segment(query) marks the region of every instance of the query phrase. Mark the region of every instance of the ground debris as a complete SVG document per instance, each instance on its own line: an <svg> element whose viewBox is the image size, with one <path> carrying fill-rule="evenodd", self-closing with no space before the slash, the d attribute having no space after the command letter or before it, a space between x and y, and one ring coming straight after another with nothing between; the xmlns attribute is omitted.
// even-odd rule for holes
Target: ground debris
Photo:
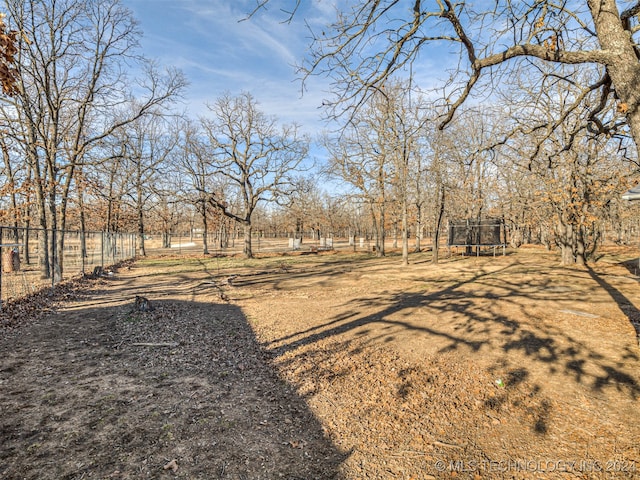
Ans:
<svg viewBox="0 0 640 480"><path fill-rule="evenodd" d="M164 470L170 470L174 472L174 473L178 471L179 467L177 461L174 459L172 459L172 460L165 464L163 467Z"/></svg>
<svg viewBox="0 0 640 480"><path fill-rule="evenodd" d="M224 471L223 478L335 478L344 454L333 447L322 434L321 427L292 387L281 381L268 364L243 314L236 306L195 300L191 297L155 300L153 311L131 312L129 300L121 305L111 303L114 289L139 277L136 271L129 277L114 279L107 289L85 292L87 303L75 302L70 310L61 305L58 314L46 313L36 322L24 322L15 328L21 335L1 336L0 401L3 406L0 428L1 452L0 478L34 478L50 480L64 478L158 478L158 470L178 478L210 478ZM285 445L283 439L293 439Z"/></svg>
<svg viewBox="0 0 640 480"><path fill-rule="evenodd" d="M184 262L176 262L176 272L133 267L108 280L99 278L68 292L56 309L16 322L0 336L0 405L0 478L132 478L373 479L484 478L637 478L640 455L638 349L627 337L635 333L628 320L637 318L638 305L627 302L623 310L586 270L560 271L538 251L534 257L443 260L436 269L420 263L401 268L394 258L350 262L348 268L309 257L290 271L259 268L260 276L248 269L219 271L219 279L240 275L225 287L232 298L222 304L218 289L198 287L211 278L212 268L186 273ZM154 311L131 312L131 300L137 291L153 298ZM631 284L615 284L626 299L635 299ZM598 318L557 314L560 310L590 312Z"/></svg>

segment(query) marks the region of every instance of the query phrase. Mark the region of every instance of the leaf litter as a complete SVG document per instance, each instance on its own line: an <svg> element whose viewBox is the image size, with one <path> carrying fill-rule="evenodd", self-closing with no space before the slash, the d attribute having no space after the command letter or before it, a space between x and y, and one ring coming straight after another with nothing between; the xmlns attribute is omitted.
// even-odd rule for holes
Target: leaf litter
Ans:
<svg viewBox="0 0 640 480"><path fill-rule="evenodd" d="M155 293L148 272L134 266L133 272L59 288L55 303L46 293L2 316L0 391L3 413L0 423L0 477L41 479L76 478L174 478L319 479L402 478L635 478L639 467L639 417L630 409L639 405L636 379L623 375L623 360L608 362L577 342L609 376L590 389L580 382L557 389L553 371L548 379L530 363L488 361L456 349L408 355L402 337L391 341L382 324L335 335L311 335L312 341L297 341L302 333L317 332L332 318L349 318L337 311L336 299L348 291L345 308L373 294L371 285L361 285L356 266L336 278L335 289L324 290L299 282L301 269L292 267L277 272L271 285L254 279L249 270L224 287L228 301L221 301L219 288L203 291L176 285L201 285L203 276L165 273ZM566 378L592 375L586 362L567 346ZM153 311L132 312L131 301L140 289L153 303ZM304 278L320 279L327 271L307 265ZM626 363L638 364L638 355L624 345ZM397 277L377 289L398 288ZM301 321L300 310L310 322Z"/></svg>

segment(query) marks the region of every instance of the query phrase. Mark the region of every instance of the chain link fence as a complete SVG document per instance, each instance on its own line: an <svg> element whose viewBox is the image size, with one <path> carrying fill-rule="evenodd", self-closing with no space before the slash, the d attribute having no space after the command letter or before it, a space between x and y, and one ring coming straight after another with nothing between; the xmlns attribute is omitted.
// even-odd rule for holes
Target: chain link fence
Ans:
<svg viewBox="0 0 640 480"><path fill-rule="evenodd" d="M0 302L18 299L46 287L53 287L58 282L84 274L93 273L96 267L105 267L136 256L136 234L126 233L65 231L0 226ZM63 247L61 259L59 250L50 247L62 240Z"/></svg>

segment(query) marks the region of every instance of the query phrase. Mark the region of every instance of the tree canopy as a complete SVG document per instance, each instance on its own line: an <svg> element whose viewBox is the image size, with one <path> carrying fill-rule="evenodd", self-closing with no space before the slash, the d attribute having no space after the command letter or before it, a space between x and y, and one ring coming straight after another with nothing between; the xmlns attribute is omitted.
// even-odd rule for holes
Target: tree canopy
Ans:
<svg viewBox="0 0 640 480"><path fill-rule="evenodd" d="M541 0L478 2L439 0L406 2L402 0L351 1L341 2L335 21L312 33L311 50L300 70L303 76L323 74L334 79L336 96L330 105L333 115L340 115L358 108L391 77L397 74L407 76L420 70L428 55L449 66L438 87L443 95L441 128L451 122L457 110L475 93L499 86L504 76L523 69L538 73L540 62L552 65L573 65L591 71L588 82L580 85L581 91L567 108L572 109L589 102L589 121L580 126L594 134L630 136L636 144L640 144L640 50L638 46L638 32L640 28L640 1L592 0L585 2L559 2ZM559 83L573 84L574 78L565 72L551 73ZM301 3L292 0L290 10L296 15ZM263 1L257 4L262 7L269 2Z"/></svg>

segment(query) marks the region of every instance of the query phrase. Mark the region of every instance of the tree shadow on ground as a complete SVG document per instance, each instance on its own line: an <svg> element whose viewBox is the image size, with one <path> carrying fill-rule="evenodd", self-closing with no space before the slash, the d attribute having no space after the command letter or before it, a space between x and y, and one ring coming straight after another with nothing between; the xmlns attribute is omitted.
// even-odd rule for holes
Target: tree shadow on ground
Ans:
<svg viewBox="0 0 640 480"><path fill-rule="evenodd" d="M634 306L633 302L628 298L619 290L591 268L588 268L589 275L602 289L606 291L615 302L619 308L629 320L630 324L634 327L640 347L640 310ZM638 285L638 290L640 293L640 282Z"/></svg>
<svg viewBox="0 0 640 480"><path fill-rule="evenodd" d="M104 299L96 299L96 305L51 315L34 324L26 324L0 340L0 404L4 405L0 425L0 478L50 479L103 478L306 478L335 478L346 456L325 439L322 428L301 397L270 368L268 356L260 348L241 310L231 305L166 300L153 302L153 312L134 312L129 305L104 305Z"/></svg>
<svg viewBox="0 0 640 480"><path fill-rule="evenodd" d="M488 269L483 268L460 279L435 282L424 292L395 292L369 295L339 306L341 312L326 322L317 324L274 340L264 346L279 356L308 345L319 344L331 338L341 348L349 348L349 343L343 335L349 333L373 345L395 341L406 342L419 337L430 347L441 353L464 349L479 358L493 358L494 370L521 367L526 372L534 368L566 379L597 392L609 387L614 388L633 399L640 398L640 383L624 369L620 362L602 354L594 344L544 318L550 312L540 312L538 304L553 308L559 314L570 315L582 313L568 310L562 313L562 305L593 294L599 288L605 288L619 305L626 301L594 275L595 284L579 287L573 279L585 274L567 269L560 276L557 269L538 269L538 273L523 283L519 278L522 271L531 268L515 260L504 266ZM640 359L629 347L625 358L634 361ZM539 424L537 431L544 432L544 426Z"/></svg>
<svg viewBox="0 0 640 480"><path fill-rule="evenodd" d="M640 275L640 258L636 258L622 262L620 262L620 265L627 269L631 274L636 276Z"/></svg>

